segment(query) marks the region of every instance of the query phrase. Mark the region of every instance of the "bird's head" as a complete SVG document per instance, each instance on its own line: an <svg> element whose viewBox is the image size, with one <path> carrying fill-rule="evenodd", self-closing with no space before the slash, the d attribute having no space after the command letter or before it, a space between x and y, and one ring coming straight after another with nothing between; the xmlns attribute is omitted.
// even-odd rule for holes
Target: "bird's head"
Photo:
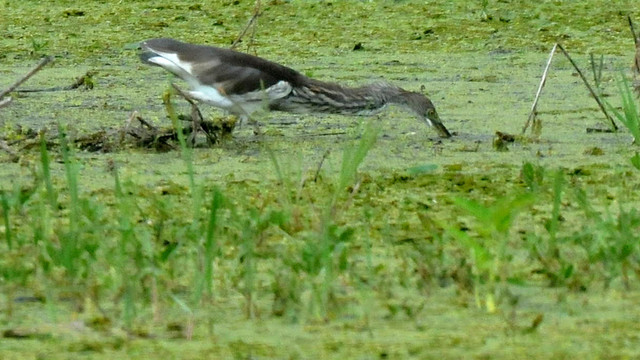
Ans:
<svg viewBox="0 0 640 360"><path fill-rule="evenodd" d="M405 92L403 96L405 104L411 108L418 116L422 120L437 131L440 137L447 138L451 137L451 134L441 121L434 105L429 98L419 93L411 92Z"/></svg>

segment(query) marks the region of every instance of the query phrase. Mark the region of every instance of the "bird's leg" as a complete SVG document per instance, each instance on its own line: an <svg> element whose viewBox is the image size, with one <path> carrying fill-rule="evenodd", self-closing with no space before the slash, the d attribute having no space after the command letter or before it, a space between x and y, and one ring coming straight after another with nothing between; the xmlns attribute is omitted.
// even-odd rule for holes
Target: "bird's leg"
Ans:
<svg viewBox="0 0 640 360"><path fill-rule="evenodd" d="M191 110L192 128L193 130L190 136L193 145L195 145L195 136L197 135L197 131L201 130L205 135L210 146L217 142L217 134L211 130L211 126L205 126L205 124L201 113L199 109L195 103L191 103Z"/></svg>
<svg viewBox="0 0 640 360"><path fill-rule="evenodd" d="M195 139L198 130L202 131L206 136L209 142L213 144L216 142L216 137L212 134L205 130L202 124L203 122L203 116L196 103L188 94L183 91L174 83L172 83L172 87L176 90L176 92L184 98L191 106L192 131L189 137L188 141L193 145L195 145Z"/></svg>
<svg viewBox="0 0 640 360"><path fill-rule="evenodd" d="M235 103L234 104L234 108L235 108L232 112L239 114L239 127L241 127L244 122L247 121L252 125L254 126L254 135L261 135L261 131L259 126L259 122L251 117L251 115L247 112L240 106Z"/></svg>
<svg viewBox="0 0 640 360"><path fill-rule="evenodd" d="M250 124L254 126L254 130L253 131L256 136L262 135L262 133L260 129L259 122L252 118L250 115L246 114L241 116L241 123L246 119Z"/></svg>

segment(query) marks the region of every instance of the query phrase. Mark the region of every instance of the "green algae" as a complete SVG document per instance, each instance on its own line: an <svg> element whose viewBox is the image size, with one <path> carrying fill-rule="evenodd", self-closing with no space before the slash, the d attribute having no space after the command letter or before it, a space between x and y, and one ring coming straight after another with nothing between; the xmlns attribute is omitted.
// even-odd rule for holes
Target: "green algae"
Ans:
<svg viewBox="0 0 640 360"><path fill-rule="evenodd" d="M587 4L559 1L544 1L533 4L527 1L507 2L490 2L487 10L492 19L483 21L480 2L438 2L386 1L366 2L344 1L301 4L285 1L263 2L256 41L261 50L268 50L273 59L307 59L315 56L349 52L358 41L369 51L393 50L387 53L414 53L506 50L513 51L547 51L551 42L562 40L569 50L621 55L634 45L629 41L626 15L639 15L630 1L591 1ZM85 2L81 5L72 2L55 1L44 7L32 2L3 2L2 7L6 14L0 52L8 59L21 60L34 54L33 40L40 43L39 51L54 49L65 61L83 64L88 57L111 62L123 60L121 46L160 35L216 44L229 44L249 18L255 4L251 1L224 1L196 4L186 1L148 1L140 3ZM592 9L599 9L595 17Z"/></svg>
<svg viewBox="0 0 640 360"><path fill-rule="evenodd" d="M0 355L10 358L118 357L225 358L585 358L637 356L637 321L628 315L637 300L637 288L625 288L623 278L614 274L608 288L603 291L602 263L577 247L561 248L582 268L555 289L522 245L544 235L552 210L549 187L552 169L560 168L567 183L561 207L562 219L558 236L570 239L597 234L574 192L583 191L591 207L613 215L638 203L638 176L627 160L635 153L629 133L589 134L584 128L606 123L566 60L556 57L539 107L542 130L539 141L521 141L507 145L508 152L496 152L491 145L495 130L517 135L526 119L548 50L559 39L586 69L588 52L606 54L604 90L615 94L612 74L629 67L633 47L626 25L626 14L634 12L632 2L490 2L484 18L480 2L304 2L265 1L256 39L257 54L288 64L317 78L350 84L385 79L416 92L423 84L448 128L457 134L444 142L407 112L394 107L372 119L379 127L379 138L361 167L357 192L342 194L335 222L352 255L339 279L333 307L325 319L308 307L317 278L285 261L305 252L323 226L323 208L334 193L344 147L356 141L367 118L271 114L262 119L267 136L256 140L249 127L239 128L233 139L212 148L193 151L194 175L206 198L218 186L228 201L228 210L250 218L240 229L230 212L222 214L221 245L215 267L215 300L186 312L169 295L189 298L197 247L171 245L191 236L191 193L186 167L178 152L159 154L133 149L109 154L77 153L79 191L92 215L106 249L114 248L119 229L110 224L118 216L112 173L115 163L128 195L137 203L132 220L140 237L155 238L159 259L175 256L177 262L157 265L161 295L159 320L149 304L151 295L143 294L133 329L122 330L118 269L97 258L94 267L103 271L87 289L102 292L100 311L78 293L83 285L69 284L61 268L45 276L25 255L40 254L28 248L7 253L14 262L2 262L4 280L11 280L4 293L47 294L51 305L14 303L11 316L3 312L4 329L18 329L32 338L3 340ZM55 127L58 122L80 133L121 126L134 110L156 124L169 124L160 98L169 78L159 70L140 65L131 44L148 37L169 36L200 43L229 44L249 18L254 3L249 1L193 2L53 2L44 7L35 2L4 2L0 51L3 88L45 53L56 55L56 62L24 85L33 88L65 85L90 70L96 72L94 90L27 94L0 112L2 126ZM509 246L515 250L508 266L512 295L494 315L474 307L472 276L469 255L442 231L446 223L478 235L477 223L455 204L454 197L470 198L486 205L536 186L541 189L540 200L517 219L510 232ZM0 168L0 189L27 194L38 186L33 174L39 163L38 154L25 151L18 164L3 162ZM241 229L259 232L255 245L255 320L245 318L246 281L242 237ZM37 219L37 200L10 214L19 240L28 243L37 231L21 222ZM69 207L63 164L52 162L52 181L60 193L61 227ZM280 210L289 220L259 231L262 211L275 222ZM526 162L548 171L533 178L524 176ZM94 326L104 310L115 325ZM196 320L192 340L184 340L190 317ZM285 180L275 171L268 151L279 161ZM6 310L15 297L5 295L1 302ZM206 116L219 116L215 110L204 109ZM285 308L274 312L273 307L279 300ZM351 51L361 41L363 50ZM542 313L540 326L532 325ZM52 151L55 162L62 156Z"/></svg>

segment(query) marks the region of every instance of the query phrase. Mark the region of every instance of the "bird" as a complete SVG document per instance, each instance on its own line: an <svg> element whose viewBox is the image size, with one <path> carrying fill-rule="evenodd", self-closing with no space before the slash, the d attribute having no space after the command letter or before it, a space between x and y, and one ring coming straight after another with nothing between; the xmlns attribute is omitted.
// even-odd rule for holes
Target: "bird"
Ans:
<svg viewBox="0 0 640 360"><path fill-rule="evenodd" d="M261 109L298 113L330 113L350 115L364 115L375 114L389 105L398 105L412 110L419 119L435 129L440 137L449 138L451 134L441 121L434 105L430 99L421 93L408 91L386 82L378 82L358 87L349 87L308 77L289 67L259 57L225 48L192 44L169 38L156 38L140 42L141 51L140 58L144 63L161 67L185 81L191 88L185 93L194 100L222 109L241 118L251 120L251 114Z"/></svg>

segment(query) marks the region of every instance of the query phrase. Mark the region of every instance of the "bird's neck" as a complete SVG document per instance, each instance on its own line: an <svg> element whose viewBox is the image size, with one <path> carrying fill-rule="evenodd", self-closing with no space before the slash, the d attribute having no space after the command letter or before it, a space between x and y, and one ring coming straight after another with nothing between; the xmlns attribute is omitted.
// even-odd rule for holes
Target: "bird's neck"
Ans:
<svg viewBox="0 0 640 360"><path fill-rule="evenodd" d="M405 104L404 94L408 92L398 87L384 82L380 82L358 87L348 87L333 83L324 82L317 80L308 78L296 87L296 95L306 99L309 101L333 108L332 112L347 113L360 113L375 112L388 104Z"/></svg>

